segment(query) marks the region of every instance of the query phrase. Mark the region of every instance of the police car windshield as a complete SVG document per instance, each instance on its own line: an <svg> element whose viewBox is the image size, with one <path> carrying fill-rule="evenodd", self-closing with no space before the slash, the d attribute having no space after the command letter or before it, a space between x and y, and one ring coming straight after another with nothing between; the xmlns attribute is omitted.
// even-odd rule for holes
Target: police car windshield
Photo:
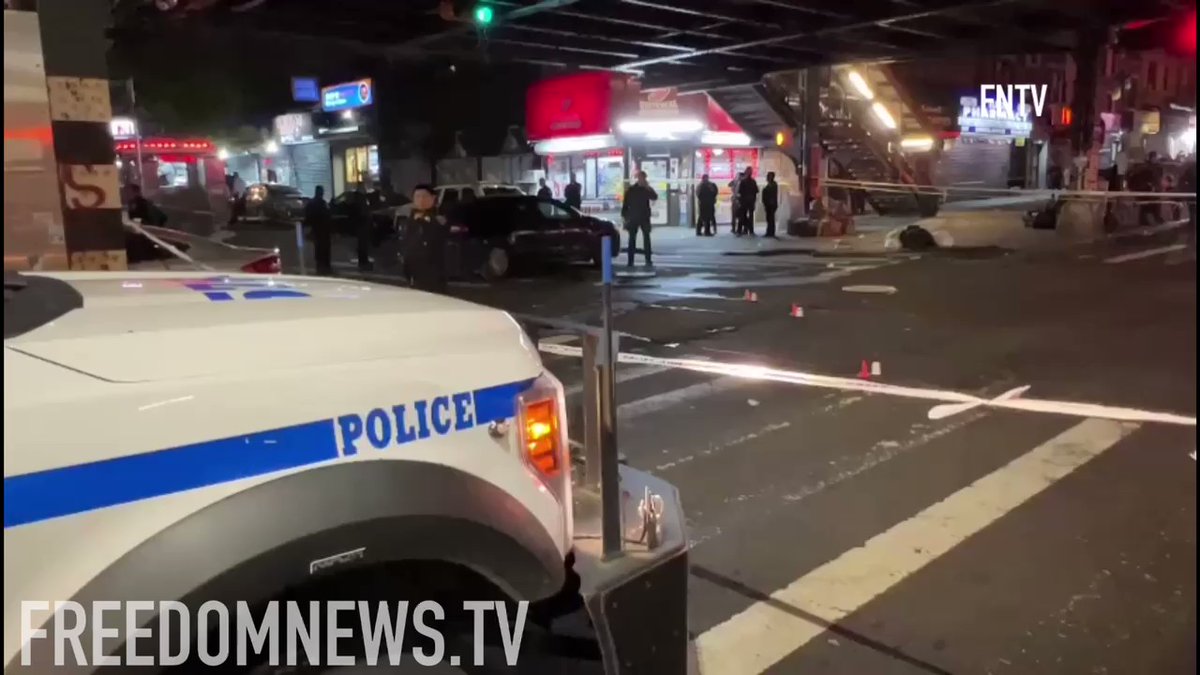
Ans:
<svg viewBox="0 0 1200 675"><path fill-rule="evenodd" d="M4 339L15 337L46 324L74 309L82 306L82 296L66 282L48 277L22 275L18 273L5 271Z"/></svg>

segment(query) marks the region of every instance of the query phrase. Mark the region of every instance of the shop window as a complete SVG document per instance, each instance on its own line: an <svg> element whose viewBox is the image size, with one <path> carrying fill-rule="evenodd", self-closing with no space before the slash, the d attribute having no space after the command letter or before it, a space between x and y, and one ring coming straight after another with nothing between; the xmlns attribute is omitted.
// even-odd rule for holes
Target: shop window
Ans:
<svg viewBox="0 0 1200 675"><path fill-rule="evenodd" d="M599 199L615 199L623 194L624 172L624 158L620 156L610 156L596 158L595 197Z"/></svg>
<svg viewBox="0 0 1200 675"><path fill-rule="evenodd" d="M181 161L168 161L160 160L157 166L158 183L159 187L185 187L189 184L188 173L188 163Z"/></svg>
<svg viewBox="0 0 1200 675"><path fill-rule="evenodd" d="M582 181L583 189L583 199L595 199L597 195L597 186L596 182L597 172L597 158L590 157L585 159L584 164L584 176Z"/></svg>
<svg viewBox="0 0 1200 675"><path fill-rule="evenodd" d="M563 157L552 158L548 164L547 177L547 184L553 196L561 196L563 192L563 188L569 180L569 158Z"/></svg>
<svg viewBox="0 0 1200 675"><path fill-rule="evenodd" d="M348 185L374 182L379 180L379 170L378 145L351 147L344 151L345 180Z"/></svg>

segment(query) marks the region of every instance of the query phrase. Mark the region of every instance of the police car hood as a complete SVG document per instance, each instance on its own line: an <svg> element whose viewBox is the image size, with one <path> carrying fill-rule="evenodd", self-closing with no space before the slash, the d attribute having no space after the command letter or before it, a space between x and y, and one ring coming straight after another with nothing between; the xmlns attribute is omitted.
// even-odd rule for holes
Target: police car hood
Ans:
<svg viewBox="0 0 1200 675"><path fill-rule="evenodd" d="M46 274L70 283L82 296L82 307L6 342L6 347L95 376L115 382L146 382L234 373L244 375L258 371L410 357L448 358L458 355L495 356L512 365L514 358L540 368L536 349L513 319L501 311L438 295L353 281L289 276L216 276L198 273L147 273L82 272Z"/></svg>

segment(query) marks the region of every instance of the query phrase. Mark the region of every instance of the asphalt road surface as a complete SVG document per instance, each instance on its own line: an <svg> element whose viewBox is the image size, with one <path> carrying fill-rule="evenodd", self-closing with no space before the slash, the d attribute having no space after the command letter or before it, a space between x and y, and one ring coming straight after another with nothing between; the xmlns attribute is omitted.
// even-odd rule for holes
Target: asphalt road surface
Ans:
<svg viewBox="0 0 1200 675"><path fill-rule="evenodd" d="M1196 668L1196 475L1194 426L1131 422L981 407L930 420L931 401L630 364L618 368L619 446L629 463L672 481L682 492L692 546L690 622L702 674L768 673L913 675L932 673L1194 673ZM738 256L678 253L658 256L656 277L620 280L615 306L623 351L779 368L855 378L863 361L879 363L879 382L994 396L1028 385L1025 396L1196 415L1196 262L1162 239L1139 239L1036 255L992 250L889 257ZM519 312L596 323L600 304L597 277L591 271L570 271L551 277L454 286L458 296ZM571 406L581 403L579 360L547 355L546 364L566 385ZM892 285L893 294L848 292L849 285ZM549 336L550 344L578 344L571 336ZM758 293L757 303L743 300L746 289Z"/></svg>

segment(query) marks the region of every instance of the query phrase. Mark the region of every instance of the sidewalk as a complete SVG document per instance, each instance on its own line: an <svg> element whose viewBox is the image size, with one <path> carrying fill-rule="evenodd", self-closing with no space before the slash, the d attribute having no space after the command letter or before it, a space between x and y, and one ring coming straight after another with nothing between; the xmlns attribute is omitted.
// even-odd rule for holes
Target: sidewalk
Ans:
<svg viewBox="0 0 1200 675"><path fill-rule="evenodd" d="M888 216L868 215L855 218L856 235L835 238L799 237L781 234L774 240L762 235L762 223L756 225L757 237L735 237L727 226L720 226L716 235L711 237L698 237L693 229L685 227L659 227L652 231L655 254L690 256L729 255L733 256L844 253L878 254L886 251L885 244L889 234L918 221L918 216ZM623 232L623 246L628 234Z"/></svg>
<svg viewBox="0 0 1200 675"><path fill-rule="evenodd" d="M762 237L734 237L726 228L713 237L696 237L694 231L686 228L659 228L653 231L655 252L664 255L696 256L715 255L742 256L765 256L794 254L823 255L878 255L902 252L898 236L905 227L915 224L929 231L941 249L994 247L1015 250L1047 250L1079 243L1067 233L1056 230L1034 230L1024 226L1024 209L991 208L987 209L947 210L932 218L921 218L917 216L859 216L855 218L855 234L843 237L797 237L782 235L775 240Z"/></svg>

